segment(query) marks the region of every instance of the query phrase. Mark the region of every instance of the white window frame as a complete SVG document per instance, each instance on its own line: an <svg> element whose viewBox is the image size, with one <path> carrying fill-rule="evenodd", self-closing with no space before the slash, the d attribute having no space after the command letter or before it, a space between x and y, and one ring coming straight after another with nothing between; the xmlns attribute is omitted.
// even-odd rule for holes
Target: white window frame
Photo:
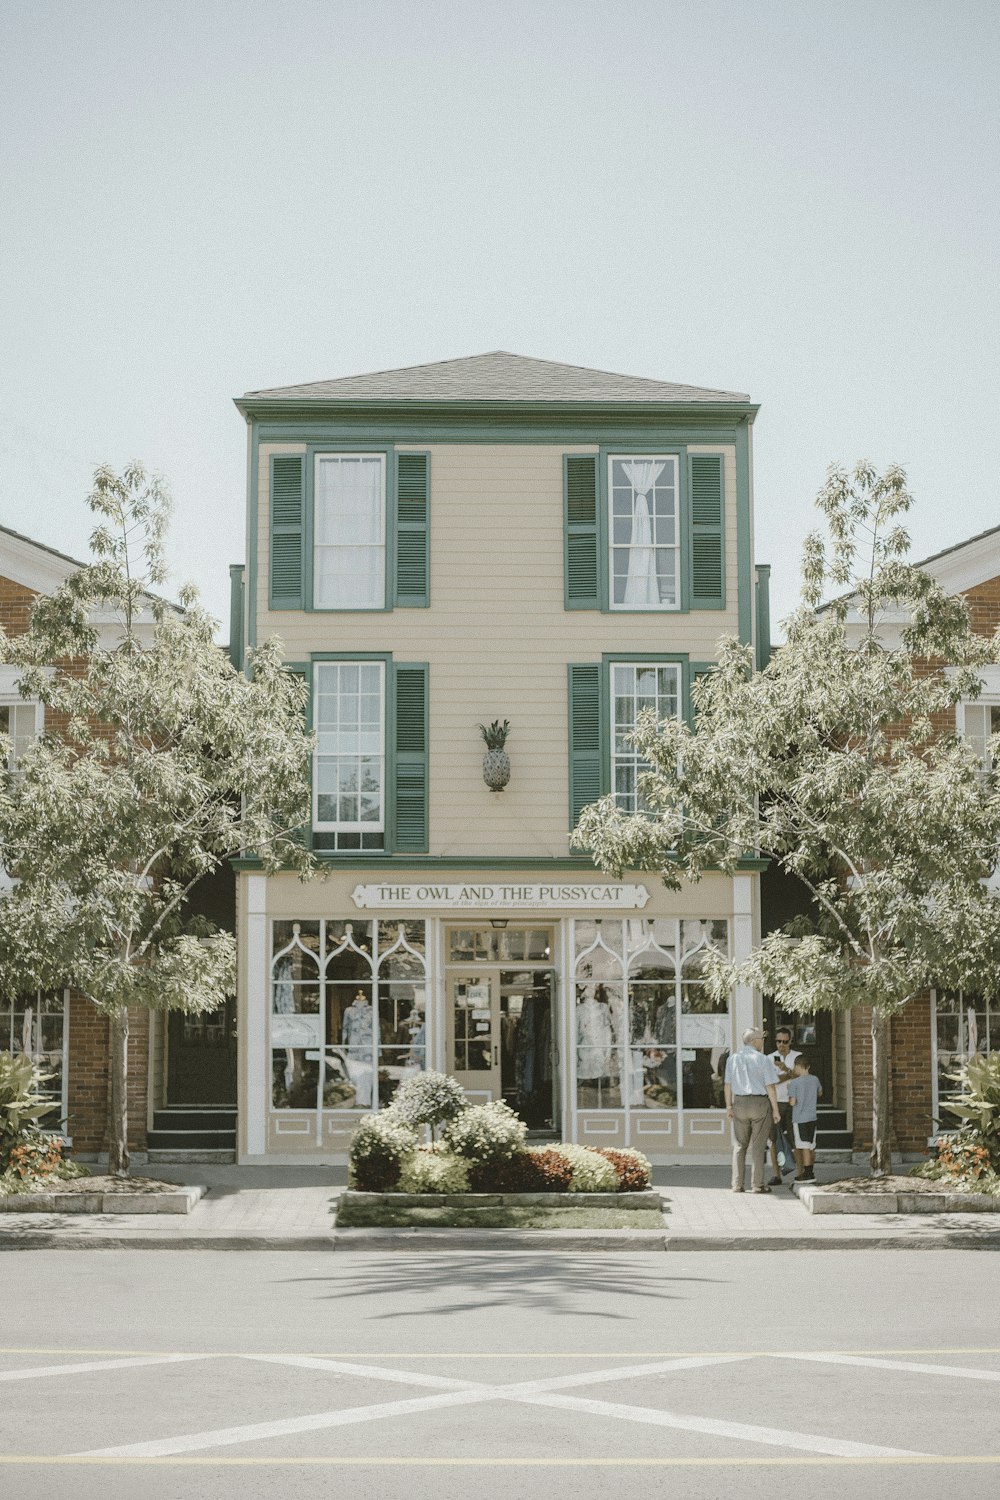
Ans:
<svg viewBox="0 0 1000 1500"><path fill-rule="evenodd" d="M616 771L619 761L626 764L626 757L619 755L616 748L617 730L615 676L617 668L624 668L633 672L633 684L632 701L635 705L635 674L645 670L668 670L674 672L676 687L677 715L678 720L683 716L683 666L678 662L649 660L645 661L612 660L608 663L610 786L611 792L620 808L616 786ZM637 779L644 769L649 769L648 763L641 760L633 746L628 753L627 762L635 767ZM638 784L636 784L636 807L621 809L627 812L634 812L642 810L638 807ZM632 722L635 728L635 717Z"/></svg>
<svg viewBox="0 0 1000 1500"><path fill-rule="evenodd" d="M682 572L680 466L679 455L668 453L655 454L619 452L607 456L607 506L608 606L610 611L643 612L677 612L682 610L684 583ZM654 531L654 558L656 550L672 550L675 555L676 598L673 603L635 604L615 601L615 575L614 566L616 549L630 551L632 543L616 543L614 537L614 495L613 464L626 461L664 463L672 466L674 479L675 532L676 540L672 545L656 544ZM651 507L651 520L655 529L654 507Z"/></svg>
<svg viewBox="0 0 1000 1500"><path fill-rule="evenodd" d="M63 1003L62 1016L62 1061L58 1121L53 1123L51 1116L43 1116L40 1122L41 1128L55 1134L59 1134L68 1145L72 1145L72 1138L68 1131L70 991L65 988L62 992ZM18 996L13 998L0 1000L0 1050L5 1051L11 1046L12 1034L6 1028L13 1025L13 1016L18 1007ZM40 1006L35 1006L32 1025L36 1028L35 1039L39 1041ZM36 1050L29 1054L35 1064L42 1054Z"/></svg>
<svg viewBox="0 0 1000 1500"><path fill-rule="evenodd" d="M30 710L34 710L34 739L38 739L42 734L44 726L44 706L38 699L22 697L18 690L17 669L10 667L0 667L0 708ZM13 769L13 760L7 764L9 769Z"/></svg>
<svg viewBox="0 0 1000 1500"><path fill-rule="evenodd" d="M319 610L384 610L386 606L387 577L388 573L386 537L387 491L387 466L385 453L361 450L354 452L325 451L314 454L312 521L312 608ZM320 499L320 464L358 460L377 461L380 471L380 484L378 530L380 538L378 542L361 542L321 543L317 541L319 529L317 522ZM360 549L379 548L382 560L382 587L380 597L369 603L340 604L320 601L318 594L319 569L318 564L321 551L348 550L355 546Z"/></svg>
<svg viewBox="0 0 1000 1500"><path fill-rule="evenodd" d="M935 1140L939 1129L949 1132L958 1129L961 1123L958 1116L953 1116L950 1120L941 1118L941 1108L939 1082L938 1013L939 990L935 989L931 991L931 1090L933 1119L939 1122L929 1140ZM970 1008L975 1012L980 1001L987 1015L988 1043L994 1040L994 1027L996 1031L996 1040L1000 1040L1000 997L972 997ZM964 1013L959 1012L960 1039L964 1033L962 1029L966 1024ZM966 1062L970 1055L967 1051L959 1054ZM964 1000L964 992L958 991L960 998Z"/></svg>
<svg viewBox="0 0 1000 1500"><path fill-rule="evenodd" d="M991 710L1000 709L1000 691L989 692L984 691L979 698L972 700L961 700L956 705L956 731L961 738L965 739L969 738L966 717L969 713L984 709L988 714ZM989 770L993 768L991 763L984 756L983 760L984 770ZM989 730L986 737L988 740L993 731Z"/></svg>
<svg viewBox="0 0 1000 1500"><path fill-rule="evenodd" d="M381 730L378 756L380 764L380 816L377 822L371 820L350 822L322 821L319 817L319 767L321 760L338 760L340 756L322 752L318 739L313 754L313 774L312 827L315 832L384 834L386 830L386 791L387 787L386 758L387 723L386 682L386 664L383 660L340 660L314 662L313 667L313 703L318 704L321 695L319 689L320 675L324 670L354 666L361 668L374 667L378 669L381 705L380 726ZM313 717L313 727L318 736L320 728L317 709ZM360 783L358 793L360 800Z"/></svg>

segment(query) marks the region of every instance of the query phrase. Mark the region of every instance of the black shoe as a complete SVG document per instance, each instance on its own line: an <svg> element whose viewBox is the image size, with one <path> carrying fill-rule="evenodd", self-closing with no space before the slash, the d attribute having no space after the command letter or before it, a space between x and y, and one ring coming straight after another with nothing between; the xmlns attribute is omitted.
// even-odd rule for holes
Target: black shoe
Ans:
<svg viewBox="0 0 1000 1500"><path fill-rule="evenodd" d="M780 1186L782 1183L782 1178L779 1174L772 1177L769 1181L769 1186Z"/></svg>

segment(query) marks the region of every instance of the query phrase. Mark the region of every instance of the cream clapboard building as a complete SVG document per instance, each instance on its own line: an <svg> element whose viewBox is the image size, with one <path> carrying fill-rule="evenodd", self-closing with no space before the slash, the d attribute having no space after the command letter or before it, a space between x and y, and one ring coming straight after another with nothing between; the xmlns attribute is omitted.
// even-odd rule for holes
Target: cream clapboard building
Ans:
<svg viewBox="0 0 1000 1500"><path fill-rule="evenodd" d="M496 354L248 394L236 402L248 425L248 564L234 573L235 652L277 634L290 667L306 676L316 745L311 836L325 878L267 877L248 861L238 872L240 1093L239 1158L244 1161L342 1158L359 1113L385 1106L400 1080L423 1066L453 1072L473 1099L506 1098L536 1133L607 1146L633 1144L659 1160L728 1151L719 1066L755 1010L751 992L713 1009L699 981L709 945L745 952L759 926L756 866L670 894L649 872L608 880L568 844L579 809L605 791L635 807L637 758L624 739L640 707L688 714L693 677L711 666L721 634L755 639L751 442L756 407L746 396ZM508 720L509 784L494 792L484 783L481 724Z"/></svg>

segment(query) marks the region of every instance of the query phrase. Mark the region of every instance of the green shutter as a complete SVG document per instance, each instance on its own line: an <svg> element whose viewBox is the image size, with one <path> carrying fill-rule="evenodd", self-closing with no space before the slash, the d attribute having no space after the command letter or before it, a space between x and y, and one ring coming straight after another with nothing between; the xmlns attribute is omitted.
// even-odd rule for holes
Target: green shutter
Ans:
<svg viewBox="0 0 1000 1500"><path fill-rule="evenodd" d="M395 604L400 607L426 607L429 603L429 540L428 519L430 458L428 454L402 453L397 456L397 510Z"/></svg>
<svg viewBox="0 0 1000 1500"><path fill-rule="evenodd" d="M600 572L599 565L597 455L564 455L565 608L570 609L595 609L600 607L599 586Z"/></svg>
<svg viewBox="0 0 1000 1500"><path fill-rule="evenodd" d="M428 847L428 667L424 664L396 665L394 672L395 711L394 722L395 852L425 853Z"/></svg>
<svg viewBox="0 0 1000 1500"><path fill-rule="evenodd" d="M570 826L575 827L583 808L599 798L604 789L601 719L601 665L593 663L569 665Z"/></svg>
<svg viewBox="0 0 1000 1500"><path fill-rule="evenodd" d="M691 608L696 609L721 609L725 606L724 578L724 460L722 455L691 455L689 459L689 475L691 534Z"/></svg>
<svg viewBox="0 0 1000 1500"><path fill-rule="evenodd" d="M273 455L271 459L271 523L269 601L272 610L303 609L304 533L304 489L305 461L302 455Z"/></svg>

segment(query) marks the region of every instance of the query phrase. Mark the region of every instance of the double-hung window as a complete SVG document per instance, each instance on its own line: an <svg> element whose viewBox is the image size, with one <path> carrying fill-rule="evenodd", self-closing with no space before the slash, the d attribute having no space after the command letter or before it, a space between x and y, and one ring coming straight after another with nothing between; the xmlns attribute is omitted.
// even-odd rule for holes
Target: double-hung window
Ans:
<svg viewBox="0 0 1000 1500"><path fill-rule="evenodd" d="M313 528L314 545L313 602L315 608L377 609L386 607L386 462L384 454L360 453L325 453L316 455Z"/></svg>
<svg viewBox="0 0 1000 1500"><path fill-rule="evenodd" d="M314 664L314 722L317 735L313 783L313 825L316 845L330 849L378 850L385 847L386 801L385 664L380 661L335 661Z"/></svg>
<svg viewBox="0 0 1000 1500"><path fill-rule="evenodd" d="M639 776L650 768L630 739L640 713L651 709L659 720L680 716L681 709L681 668L679 664L655 663L611 662L610 667L610 688L613 730L611 749L611 780L616 803L624 812L643 812L646 806L639 787Z"/></svg>
<svg viewBox="0 0 1000 1500"><path fill-rule="evenodd" d="M12 770L38 735L38 708L35 703L25 702L18 703L0 704L0 732L8 737L8 750L7 759L8 769Z"/></svg>
<svg viewBox="0 0 1000 1500"><path fill-rule="evenodd" d="M681 583L678 456L610 456L608 460L608 513L610 557L610 608L628 610L662 610L681 608Z"/></svg>
<svg viewBox="0 0 1000 1500"><path fill-rule="evenodd" d="M962 704L962 734L979 757L986 772L993 768L993 763L990 751L990 740L993 735L1000 733L1000 703L978 701Z"/></svg>

